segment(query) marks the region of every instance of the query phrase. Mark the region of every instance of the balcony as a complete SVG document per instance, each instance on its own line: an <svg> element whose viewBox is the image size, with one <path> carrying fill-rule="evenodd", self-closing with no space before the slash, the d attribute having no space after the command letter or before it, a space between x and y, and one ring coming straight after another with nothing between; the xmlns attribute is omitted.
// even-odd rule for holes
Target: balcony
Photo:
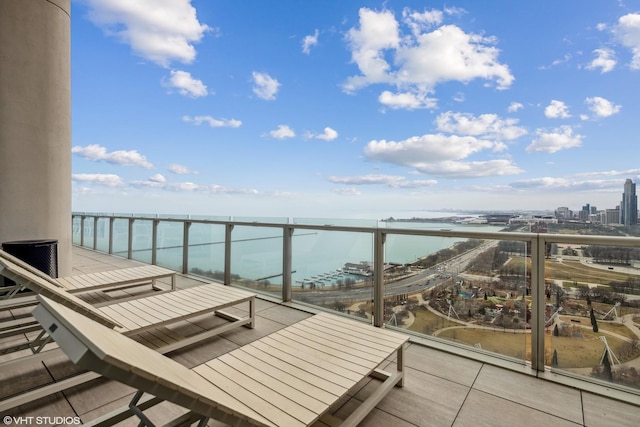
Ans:
<svg viewBox="0 0 640 427"><path fill-rule="evenodd" d="M259 338L321 310L335 310L377 325L399 329L412 336L406 359L407 377L404 389L393 390L361 425L637 425L639 389L592 375L605 369L599 360L607 345L619 363L613 358L612 374L639 359L633 353L623 356L624 345L634 341L623 329L634 330L633 288L621 304L602 302L602 296L582 291L580 284L603 291L605 285L594 283L610 274L632 272L632 267L602 267L600 275L594 275L585 259L579 270L569 274L584 254L575 255L566 249L591 246L640 247L639 239L474 231L436 228L418 229L393 225L272 221L114 216L74 214L74 271L79 273L106 270L144 263L154 263L180 271L178 287L190 287L211 279L255 290L259 295L257 329L238 330L169 356L191 367ZM84 423L129 401L134 390L109 381L102 380L7 411L12 416L80 416ZM59 362L27 372L0 373L3 398L12 394L16 388L37 387L67 375L66 368ZM366 383L337 409L337 417L342 417L371 391ZM600 331L596 334L581 299L589 294ZM157 417L169 412L175 417L179 408L164 404L154 409ZM583 367L571 366L567 360L585 352ZM499 265L484 272L488 250ZM508 260L494 255L499 249L510 254ZM576 343L589 345L576 352Z"/></svg>

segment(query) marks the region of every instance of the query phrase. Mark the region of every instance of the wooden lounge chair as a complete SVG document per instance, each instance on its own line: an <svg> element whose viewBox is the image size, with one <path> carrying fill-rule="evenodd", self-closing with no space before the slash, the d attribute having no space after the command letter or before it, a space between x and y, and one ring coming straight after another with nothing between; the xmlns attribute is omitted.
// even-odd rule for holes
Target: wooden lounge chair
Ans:
<svg viewBox="0 0 640 427"><path fill-rule="evenodd" d="M404 349L408 336L322 312L196 367L189 369L61 305L39 296L40 303L32 313L75 364L140 390L128 407L94 421L101 425L110 425L136 414L144 425L153 425L137 405L154 398L143 399L143 393L150 393L157 400L166 400L184 407L188 412L171 423L191 422L200 418L203 426L209 417L231 425L292 426L309 425L321 419L335 425L336 418L327 414L331 407L362 380L371 375L383 381L364 403L346 419L342 425L357 425L393 387L403 385ZM387 373L377 368L396 353L397 357L396 373Z"/></svg>
<svg viewBox="0 0 640 427"><path fill-rule="evenodd" d="M81 274L57 278L53 278L14 256L0 249L0 259L19 266L42 279L71 293L79 293L105 289L125 288L129 286L150 283L153 288L157 289L157 280L165 278L171 279L171 290L175 290L176 278L176 271L155 265L146 265L93 273ZM10 299L23 288L18 285L8 290L0 299Z"/></svg>
<svg viewBox="0 0 640 427"><path fill-rule="evenodd" d="M70 293L5 258L0 258L0 275L7 277L18 284L65 306L87 318L97 322L119 334L140 336L143 332L148 331L144 339L160 353L167 353L190 345L240 326L255 327L255 294L232 287L211 283L171 292L167 292L99 307L92 306ZM23 340L1 350L0 355L30 349L33 354L7 360L0 361L0 369L9 369L39 361L49 360L60 354L59 349L52 349L46 331L42 331L37 337L27 342ZM213 314L228 321L218 326L187 337L169 336L165 333L160 337L153 334L158 328L197 318L209 314ZM23 395L0 402L0 414L7 409L64 389L97 376L91 373L81 378L73 378L55 383L49 388L44 387L29 394ZM14 321L3 322L0 334L2 338L18 336L41 329L34 319L32 324L27 320L18 319ZM248 316L235 316L221 310L240 305L248 303Z"/></svg>

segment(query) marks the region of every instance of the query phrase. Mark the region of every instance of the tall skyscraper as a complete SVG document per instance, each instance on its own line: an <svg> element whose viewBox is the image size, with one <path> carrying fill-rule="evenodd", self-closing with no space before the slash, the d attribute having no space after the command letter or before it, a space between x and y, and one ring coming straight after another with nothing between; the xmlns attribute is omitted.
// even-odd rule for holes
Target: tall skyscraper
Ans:
<svg viewBox="0 0 640 427"><path fill-rule="evenodd" d="M620 223L626 226L638 224L638 210L636 190L636 184L630 179L626 179L624 186L624 191L622 195L622 202L620 206Z"/></svg>

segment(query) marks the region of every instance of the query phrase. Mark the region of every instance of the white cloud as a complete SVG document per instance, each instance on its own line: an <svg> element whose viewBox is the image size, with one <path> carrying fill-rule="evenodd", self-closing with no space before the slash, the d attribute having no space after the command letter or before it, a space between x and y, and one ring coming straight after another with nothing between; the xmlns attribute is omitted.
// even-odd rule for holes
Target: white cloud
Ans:
<svg viewBox="0 0 640 427"><path fill-rule="evenodd" d="M164 183L166 182L166 178L161 174L158 173L150 177L149 180L155 182L160 183Z"/></svg>
<svg viewBox="0 0 640 427"><path fill-rule="evenodd" d="M360 29L351 28L348 32L346 37L352 54L352 61L357 64L362 74L361 76L350 77L344 86L346 91L350 92L373 83L393 83L393 78L386 72L391 68L384 57L384 50L400 47L400 37L398 24L392 12L388 11L376 12L366 8L359 9Z"/></svg>
<svg viewBox="0 0 640 427"><path fill-rule="evenodd" d="M393 185L398 182L405 180L405 178L401 176L371 174L370 174L369 175L349 176L345 176L341 177L337 176L330 176L326 179L333 183L349 185L378 185L382 184L389 185Z"/></svg>
<svg viewBox="0 0 640 427"><path fill-rule="evenodd" d="M456 178L462 178L503 175L519 173L522 171L508 159L467 162L461 161L472 155L487 150L499 151L504 148L504 144L469 136L463 136L435 134L429 134L418 137L414 137L398 142L393 141L377 140L370 141L364 149L365 157L371 160L389 163L396 165L412 167L419 172L426 174Z"/></svg>
<svg viewBox="0 0 640 427"><path fill-rule="evenodd" d="M313 35L309 35L305 36L302 42L302 49L303 53L308 54L310 54L310 51L311 47L316 46L318 42L319 31L316 29Z"/></svg>
<svg viewBox="0 0 640 427"><path fill-rule="evenodd" d="M619 18L617 25L614 27L613 32L620 43L631 50L632 56L630 68L636 70L640 70L640 13L630 13Z"/></svg>
<svg viewBox="0 0 640 427"><path fill-rule="evenodd" d="M146 157L140 154L135 150L126 151L120 150L111 152L107 152L106 148L96 144L92 144L85 147L76 146L72 148L72 153L79 155L79 156L90 160L101 161L122 166L135 166L147 169L153 168L153 165L147 161Z"/></svg>
<svg viewBox="0 0 640 427"><path fill-rule="evenodd" d="M600 97L589 97L591 98L586 98L585 102L589 107L590 111L597 117L608 117L617 113L620 111L621 107L620 105L616 105L610 101L604 98Z"/></svg>
<svg viewBox="0 0 640 427"><path fill-rule="evenodd" d="M599 69L602 74L612 71L615 67L617 62L615 58L615 53L613 50L606 48L602 48L600 49L596 49L592 52L597 56L587 67L589 69Z"/></svg>
<svg viewBox="0 0 640 427"><path fill-rule="evenodd" d="M522 173L522 170L509 159L495 159L497 160L477 161L464 162L456 161L445 161L437 163L425 163L416 165L416 170L425 174L447 177L452 179L461 178L472 178L510 175Z"/></svg>
<svg viewBox="0 0 640 427"><path fill-rule="evenodd" d="M446 132L466 135L491 137L500 140L513 140L527 134L526 128L517 126L518 119L502 119L494 114L483 114L477 117L467 113L460 113L448 111L439 115L436 120L437 129Z"/></svg>
<svg viewBox="0 0 640 427"><path fill-rule="evenodd" d="M551 132L546 132L539 130L537 133L538 137L532 141L530 145L525 148L526 152L541 152L554 153L561 150L578 147L582 145L583 136L578 134L573 135L573 129L569 126L563 126Z"/></svg>
<svg viewBox="0 0 640 427"><path fill-rule="evenodd" d="M191 123L195 125L200 125L204 123L208 124L211 127L229 127L236 128L242 126L242 121L234 119L217 119L210 116L196 116L192 117L184 115L182 119L186 122Z"/></svg>
<svg viewBox="0 0 640 427"><path fill-rule="evenodd" d="M409 110L425 108L432 109L437 107L437 99L428 97L425 93L410 93L408 92L395 94L386 90L379 95L378 101L382 104L392 109L404 109Z"/></svg>
<svg viewBox="0 0 640 427"><path fill-rule="evenodd" d="M114 174L72 174L72 180L77 182L81 182L99 185L109 187L121 187L125 185L119 176Z"/></svg>
<svg viewBox="0 0 640 427"><path fill-rule="evenodd" d="M269 135L274 138L280 139L291 138L295 137L296 135L293 129L286 125L279 125L277 129L269 132Z"/></svg>
<svg viewBox="0 0 640 427"><path fill-rule="evenodd" d="M351 176L331 176L327 178L332 183L348 185L386 185L393 188L416 188L429 187L437 184L437 180L408 180L403 176L372 174L367 175Z"/></svg>
<svg viewBox="0 0 640 427"><path fill-rule="evenodd" d="M331 190L333 192L340 195L347 196L359 196L363 194L357 189L352 187L348 187L346 188L335 188Z"/></svg>
<svg viewBox="0 0 640 427"><path fill-rule="evenodd" d="M524 108L523 104L522 104L518 102L512 102L507 109L507 111L511 113L519 111L519 110Z"/></svg>
<svg viewBox="0 0 640 427"><path fill-rule="evenodd" d="M414 37L419 37L422 32L442 23L443 21L443 12L438 10L425 11L421 13L405 7L402 12L403 21L411 30Z"/></svg>
<svg viewBox="0 0 640 427"><path fill-rule="evenodd" d="M338 136L338 132L333 129L329 127L325 127L323 132L324 133L315 135L316 134L308 134L309 139L310 138L321 139L321 140L330 141L335 140Z"/></svg>
<svg viewBox="0 0 640 427"><path fill-rule="evenodd" d="M567 106L564 102L556 100L552 100L550 104L545 108L544 113L547 118L561 118L563 119L571 117Z"/></svg>
<svg viewBox="0 0 640 427"><path fill-rule="evenodd" d="M266 100L275 100L280 84L277 80L266 73L260 73L255 71L252 73L253 85L254 83L253 92L260 98Z"/></svg>
<svg viewBox="0 0 640 427"><path fill-rule="evenodd" d="M133 1L115 0L85 0L89 7L89 19L104 30L106 34L117 38L122 42L129 45L135 54L165 67L169 66L171 62L178 61L185 63L191 63L197 54L193 44L201 40L205 32L210 29L207 25L199 22L196 15L196 11L189 0L160 1L154 0L137 0Z"/></svg>
<svg viewBox="0 0 640 427"><path fill-rule="evenodd" d="M619 190L625 181L619 179L597 180L592 180L565 178L546 177L541 177L513 182L509 185L514 189L535 190L571 192L589 191L612 190Z"/></svg>
<svg viewBox="0 0 640 427"><path fill-rule="evenodd" d="M388 84L399 88L399 94L424 94L432 92L437 84L449 81L467 82L477 79L495 81L498 89L507 89L514 80L508 66L498 62L499 51L495 46L495 38L476 34L466 33L456 25L443 25L428 33L427 28L440 23L442 16L435 11L419 13L407 9L403 10L404 24L409 27L410 35L402 35L400 25L391 11L385 10L379 12L366 8L361 8L359 12L359 26L349 29L346 38L352 57L352 62L358 66L361 74L349 77L342 86L344 91L351 93L363 87L374 84ZM415 108L415 102L393 102L399 109L404 104L409 108ZM387 93L381 100L396 100Z"/></svg>
<svg viewBox="0 0 640 427"><path fill-rule="evenodd" d="M163 86L177 89L180 94L194 98L200 97L209 95L208 94L207 86L201 81L192 77L190 73L188 72L177 70L172 70L168 80L163 81Z"/></svg>
<svg viewBox="0 0 640 427"><path fill-rule="evenodd" d="M198 172L192 170L186 166L178 164L173 164L169 165L168 170L172 173L180 175L185 174L198 174Z"/></svg>

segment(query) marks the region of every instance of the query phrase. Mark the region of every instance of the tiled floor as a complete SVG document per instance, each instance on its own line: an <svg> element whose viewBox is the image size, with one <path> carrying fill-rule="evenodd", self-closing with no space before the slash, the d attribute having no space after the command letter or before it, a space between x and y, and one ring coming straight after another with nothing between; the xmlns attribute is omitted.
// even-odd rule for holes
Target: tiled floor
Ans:
<svg viewBox="0 0 640 427"><path fill-rule="evenodd" d="M640 426L640 401L637 406L561 385L412 343L407 349L405 387L392 390L360 425L365 426L571 426ZM27 417L77 417L86 422L128 403L133 393L132 389L115 382L100 379L72 390L63 392L24 407L15 408L0 416ZM187 350L172 353L170 357L189 367L206 361L311 315L303 311L259 299L256 306L257 322L255 329L240 328ZM72 367L62 359L46 366L18 372L0 372L0 392L5 396L22 383L43 384L68 373ZM83 273L132 266L131 261L74 248L74 271ZM368 379L336 408L335 415L345 418L360 401L364 400L373 390L373 386ZM182 413L182 408L164 403L150 410L151 418L166 419L169 414L176 416ZM198 283L194 280L180 276L179 287L191 286ZM52 419L40 419L40 425L51 424ZM122 425L134 425L134 420L126 420ZM17 418L15 424L29 419ZM208 425L219 426L217 422L211 421ZM22 424L35 424L34 419Z"/></svg>

